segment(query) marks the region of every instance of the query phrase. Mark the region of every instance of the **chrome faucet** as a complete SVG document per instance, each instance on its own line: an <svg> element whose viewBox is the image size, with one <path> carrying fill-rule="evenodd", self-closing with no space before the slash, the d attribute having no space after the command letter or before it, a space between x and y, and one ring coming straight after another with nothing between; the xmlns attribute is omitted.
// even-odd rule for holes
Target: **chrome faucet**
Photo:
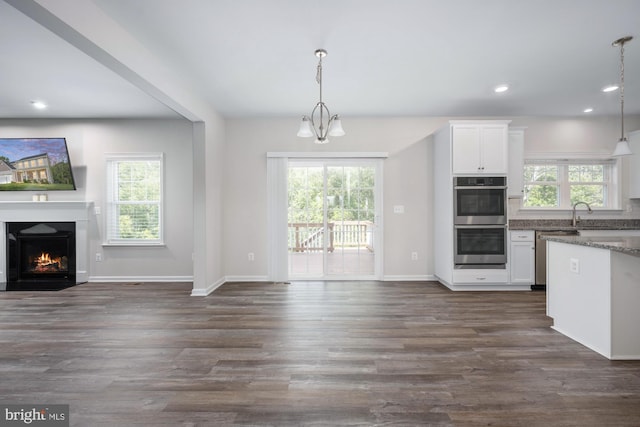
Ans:
<svg viewBox="0 0 640 427"><path fill-rule="evenodd" d="M580 216L576 217L576 206L582 204L586 206L588 210L588 214L592 214L593 212L589 204L585 202L579 201L573 205L572 218L572 225L575 229L577 223L580 219Z"/></svg>

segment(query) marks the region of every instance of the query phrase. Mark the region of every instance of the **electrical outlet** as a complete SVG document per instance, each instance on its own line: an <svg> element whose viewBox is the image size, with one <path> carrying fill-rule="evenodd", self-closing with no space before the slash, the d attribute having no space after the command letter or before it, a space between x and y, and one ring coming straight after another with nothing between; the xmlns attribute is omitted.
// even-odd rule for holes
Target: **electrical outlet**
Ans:
<svg viewBox="0 0 640 427"><path fill-rule="evenodd" d="M570 271L577 274L579 273L579 268L580 270L579 264L579 260L574 258L571 258L570 261Z"/></svg>
<svg viewBox="0 0 640 427"><path fill-rule="evenodd" d="M94 214L96 215L100 215L101 213L101 207L99 206L94 206Z"/></svg>
<svg viewBox="0 0 640 427"><path fill-rule="evenodd" d="M95 261L98 262L102 262L102 254L98 252L95 255Z"/></svg>
<svg viewBox="0 0 640 427"><path fill-rule="evenodd" d="M249 252L248 255L248 261L254 262L253 261L255 260L255 256L253 252Z"/></svg>
<svg viewBox="0 0 640 427"><path fill-rule="evenodd" d="M418 260L418 253L416 252L412 252L411 255L411 260L415 261Z"/></svg>

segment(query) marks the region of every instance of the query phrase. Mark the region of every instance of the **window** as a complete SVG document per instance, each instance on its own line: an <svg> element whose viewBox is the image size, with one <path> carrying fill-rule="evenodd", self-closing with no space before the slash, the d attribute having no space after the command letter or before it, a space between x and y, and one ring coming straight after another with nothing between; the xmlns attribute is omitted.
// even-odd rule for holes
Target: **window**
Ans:
<svg viewBox="0 0 640 427"><path fill-rule="evenodd" d="M614 160L526 160L524 168L524 189L523 208L548 208L571 209L576 202L585 202L595 208L615 208L617 201L617 189L615 184L616 164Z"/></svg>
<svg viewBox="0 0 640 427"><path fill-rule="evenodd" d="M105 244L118 245L163 245L162 220L163 172L163 153L151 154L139 154L107 155L107 202Z"/></svg>

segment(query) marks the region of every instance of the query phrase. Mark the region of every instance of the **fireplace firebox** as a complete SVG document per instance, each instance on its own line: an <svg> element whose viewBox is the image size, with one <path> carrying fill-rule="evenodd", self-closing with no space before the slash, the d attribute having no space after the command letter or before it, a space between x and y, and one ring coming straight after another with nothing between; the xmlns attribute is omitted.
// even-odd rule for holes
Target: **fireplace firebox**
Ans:
<svg viewBox="0 0 640 427"><path fill-rule="evenodd" d="M6 225L7 257L7 290L33 290L42 289L47 290L62 289L76 284L76 251L75 222L11 222Z"/></svg>

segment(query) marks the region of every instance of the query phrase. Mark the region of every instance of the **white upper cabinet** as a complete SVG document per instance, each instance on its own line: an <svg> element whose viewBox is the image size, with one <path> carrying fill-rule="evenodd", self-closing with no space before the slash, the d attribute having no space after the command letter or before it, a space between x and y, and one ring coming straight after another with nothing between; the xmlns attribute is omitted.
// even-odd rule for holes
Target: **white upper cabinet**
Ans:
<svg viewBox="0 0 640 427"><path fill-rule="evenodd" d="M494 174L502 175L507 174L508 168L508 124L499 123L493 124L473 123L469 124L454 124L452 128L452 174Z"/></svg>
<svg viewBox="0 0 640 427"><path fill-rule="evenodd" d="M633 153L632 155L628 157L629 185L629 198L634 199L640 199L640 130L629 133L628 138L630 147Z"/></svg>

